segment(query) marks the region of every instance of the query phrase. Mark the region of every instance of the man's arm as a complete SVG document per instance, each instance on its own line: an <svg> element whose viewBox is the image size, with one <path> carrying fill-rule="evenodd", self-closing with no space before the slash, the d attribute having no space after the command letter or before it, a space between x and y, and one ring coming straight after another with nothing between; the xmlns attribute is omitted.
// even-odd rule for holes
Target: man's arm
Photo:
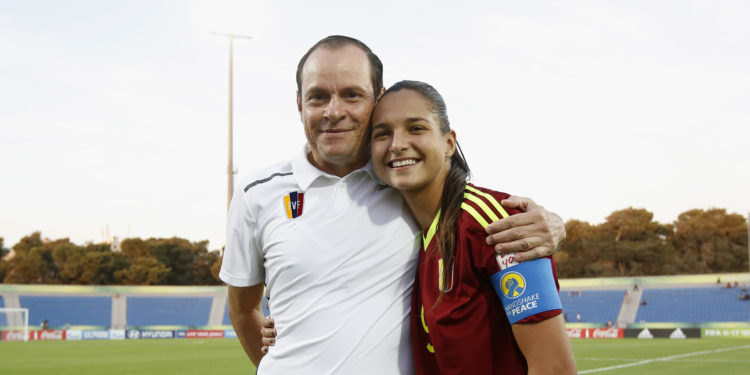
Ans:
<svg viewBox="0 0 750 375"><path fill-rule="evenodd" d="M515 253L515 259L520 262L540 258L554 254L566 236L564 221L556 214L546 210L529 198L512 196L500 202L504 207L518 209L523 212L492 222L486 229L488 233L487 243L494 246L496 252L502 254Z"/></svg>
<svg viewBox="0 0 750 375"><path fill-rule="evenodd" d="M257 366L263 355L261 351L261 329L264 318L261 306L262 298L264 290L264 284L260 283L255 285L247 287L228 287L228 299L229 315L234 329L245 352L252 362Z"/></svg>

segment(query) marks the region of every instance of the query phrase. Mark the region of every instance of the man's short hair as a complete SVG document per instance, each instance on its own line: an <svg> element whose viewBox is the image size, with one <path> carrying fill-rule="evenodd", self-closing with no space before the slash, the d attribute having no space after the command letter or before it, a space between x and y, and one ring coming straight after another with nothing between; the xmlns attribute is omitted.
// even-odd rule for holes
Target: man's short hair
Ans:
<svg viewBox="0 0 750 375"><path fill-rule="evenodd" d="M301 96L301 78L302 70L310 54L318 48L328 48L333 49L340 48L346 45L353 45L358 47L366 53L370 66L371 81L373 89L373 94L376 98L383 86L383 66L378 56L374 54L370 48L362 42L354 38L340 35L331 35L319 41L309 49L301 59L298 64L296 75L297 91Z"/></svg>

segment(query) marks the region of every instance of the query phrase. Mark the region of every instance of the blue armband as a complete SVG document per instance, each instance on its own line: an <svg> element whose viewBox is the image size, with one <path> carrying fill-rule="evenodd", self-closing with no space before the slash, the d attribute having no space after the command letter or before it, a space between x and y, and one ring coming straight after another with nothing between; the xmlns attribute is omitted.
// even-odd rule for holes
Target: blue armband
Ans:
<svg viewBox="0 0 750 375"><path fill-rule="evenodd" d="M520 263L493 274L490 279L497 294L500 298L506 314L511 324L528 317L543 312L558 309L562 309L559 295L552 272L550 258L543 258Z"/></svg>

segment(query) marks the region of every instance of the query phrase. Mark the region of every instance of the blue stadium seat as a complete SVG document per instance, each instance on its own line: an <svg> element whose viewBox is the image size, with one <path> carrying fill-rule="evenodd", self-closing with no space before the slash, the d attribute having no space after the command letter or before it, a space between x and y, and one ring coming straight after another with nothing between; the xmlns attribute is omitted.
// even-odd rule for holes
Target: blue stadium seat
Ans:
<svg viewBox="0 0 750 375"><path fill-rule="evenodd" d="M44 320L48 320L48 327L52 328L57 327L62 327L68 322L72 325L80 325L109 326L111 322L111 315L112 299L108 296L22 296L19 296L21 307L29 308L29 323L30 327L38 327Z"/></svg>
<svg viewBox="0 0 750 375"><path fill-rule="evenodd" d="M740 288L730 288L709 287L707 288L681 288L659 289L645 289L641 301L646 300L647 305L640 305L636 317L636 322L689 322L693 323L712 322L747 322L750 318L750 301L742 301L738 299Z"/></svg>
<svg viewBox="0 0 750 375"><path fill-rule="evenodd" d="M0 314L0 327L5 327L8 325L7 320L6 314L2 313L4 314ZM0 296L0 307L5 307L4 300L2 296Z"/></svg>
<svg viewBox="0 0 750 375"><path fill-rule="evenodd" d="M222 324L225 325L231 325L231 320L229 316L228 304L229 303L225 304L224 316L222 320ZM263 296L262 301L262 309L264 316L266 316L270 315L268 309L267 311L266 304L267 300L265 296Z"/></svg>
<svg viewBox="0 0 750 375"><path fill-rule="evenodd" d="M606 323L611 320L614 323L617 319L625 294L626 290L584 290L580 291L566 290L562 290L560 293L563 310L563 314L567 316L568 322L577 322L576 317L577 312L581 314L581 322L590 323Z"/></svg>
<svg viewBox="0 0 750 375"><path fill-rule="evenodd" d="M132 327L159 325L206 326L208 323L213 297L151 297L127 296L127 326Z"/></svg>

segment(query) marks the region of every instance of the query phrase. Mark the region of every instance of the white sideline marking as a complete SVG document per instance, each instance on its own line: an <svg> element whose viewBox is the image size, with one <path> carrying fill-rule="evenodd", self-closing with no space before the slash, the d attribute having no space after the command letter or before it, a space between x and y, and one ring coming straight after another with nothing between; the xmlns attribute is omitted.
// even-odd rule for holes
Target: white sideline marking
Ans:
<svg viewBox="0 0 750 375"><path fill-rule="evenodd" d="M583 371L579 371L578 374L584 374L607 371L612 370L636 366L659 361L667 361L675 359L699 355L744 349L750 348L750 345L742 345L744 346L739 346L694 352L658 358L650 359L619 365L611 366Z"/></svg>

